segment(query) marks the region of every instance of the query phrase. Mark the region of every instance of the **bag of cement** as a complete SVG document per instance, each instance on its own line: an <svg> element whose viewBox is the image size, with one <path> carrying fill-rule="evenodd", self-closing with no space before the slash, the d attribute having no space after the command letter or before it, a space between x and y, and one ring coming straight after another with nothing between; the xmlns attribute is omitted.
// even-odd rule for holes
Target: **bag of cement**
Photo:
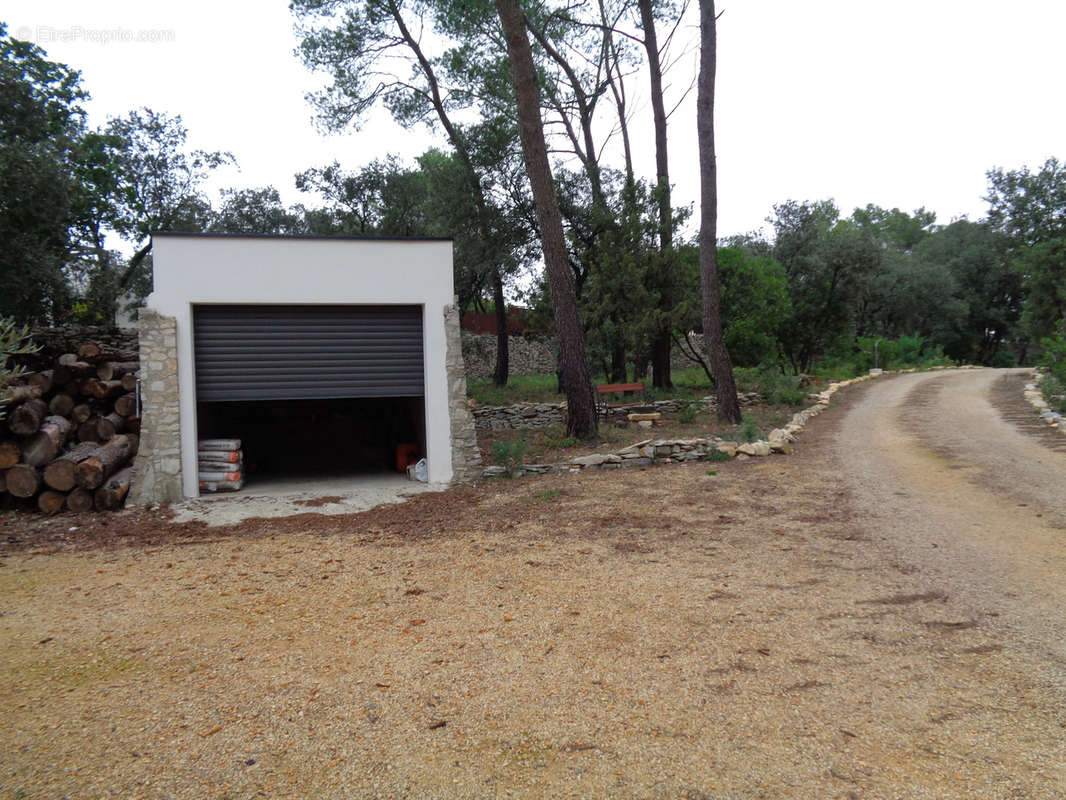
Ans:
<svg viewBox="0 0 1066 800"><path fill-rule="evenodd" d="M202 460L196 467L196 477L206 480L217 480L238 481L244 479L244 470L238 466L231 464L205 464ZM221 475L230 476L225 478L219 478L213 477ZM205 475L210 475L210 478L204 478ZM236 475L236 478L230 477Z"/></svg>
<svg viewBox="0 0 1066 800"><path fill-rule="evenodd" d="M224 481L220 482L210 481L206 481L200 480L199 487L201 492L222 492L237 491L241 489L243 485L243 481Z"/></svg>
<svg viewBox="0 0 1066 800"><path fill-rule="evenodd" d="M236 451L241 449L241 439L204 439L198 441L198 450L203 451Z"/></svg>
<svg viewBox="0 0 1066 800"><path fill-rule="evenodd" d="M198 459L201 461L208 461L220 463L239 464L243 461L243 451L239 450L235 451L209 450L198 450Z"/></svg>
<svg viewBox="0 0 1066 800"><path fill-rule="evenodd" d="M414 465L414 474L417 481L424 482L428 482L428 465L426 459L422 458Z"/></svg>
<svg viewBox="0 0 1066 800"><path fill-rule="evenodd" d="M239 471L211 471L200 469L198 473L198 477L200 481L215 482L239 482L243 480L243 474Z"/></svg>

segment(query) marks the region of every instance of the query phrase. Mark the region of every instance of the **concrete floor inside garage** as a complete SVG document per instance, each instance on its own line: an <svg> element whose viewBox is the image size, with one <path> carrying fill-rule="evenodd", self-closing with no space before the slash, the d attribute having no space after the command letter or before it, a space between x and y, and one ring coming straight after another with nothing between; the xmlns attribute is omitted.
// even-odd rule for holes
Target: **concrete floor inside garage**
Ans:
<svg viewBox="0 0 1066 800"><path fill-rule="evenodd" d="M263 477L236 493L207 494L172 505L175 515L172 521L179 523L201 521L212 527L235 524L247 519L280 517L308 513L332 515L357 513L382 505L402 502L409 496L425 492L442 491L447 486L419 482L399 473L305 475Z"/></svg>

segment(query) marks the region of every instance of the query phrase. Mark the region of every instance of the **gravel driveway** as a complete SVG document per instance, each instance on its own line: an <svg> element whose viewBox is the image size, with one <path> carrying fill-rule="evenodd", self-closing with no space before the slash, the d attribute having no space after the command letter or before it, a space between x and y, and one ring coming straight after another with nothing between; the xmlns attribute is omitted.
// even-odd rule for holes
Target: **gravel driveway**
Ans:
<svg viewBox="0 0 1066 800"><path fill-rule="evenodd" d="M722 464L697 464L496 482L419 496L403 504L347 516L305 515L218 528L173 523L147 513L71 518L8 529L0 573L1 787L6 798L650 797L655 798L1059 798L1066 794L1066 706L1062 611L1066 552L1061 505L1065 454L1000 417L1027 418L996 381L1019 379L1003 372L975 371L886 378L837 395L832 409L811 422L796 455Z"/></svg>

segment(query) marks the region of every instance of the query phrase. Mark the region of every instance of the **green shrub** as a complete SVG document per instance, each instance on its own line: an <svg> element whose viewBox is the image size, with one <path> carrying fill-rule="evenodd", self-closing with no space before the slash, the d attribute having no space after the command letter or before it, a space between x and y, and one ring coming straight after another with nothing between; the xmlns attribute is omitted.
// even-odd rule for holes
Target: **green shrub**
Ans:
<svg viewBox="0 0 1066 800"><path fill-rule="evenodd" d="M32 354L40 349L32 343L29 334L29 327L25 325L17 327L14 320L4 317L0 317L0 420L4 419L8 399L4 397L4 390L7 385L25 373L24 368L10 364L10 359L15 356Z"/></svg>
<svg viewBox="0 0 1066 800"><path fill-rule="evenodd" d="M523 435L509 441L499 441L494 443L492 448L494 464L503 467L507 470L508 477L516 475L521 465L528 445Z"/></svg>
<svg viewBox="0 0 1066 800"><path fill-rule="evenodd" d="M689 424L695 421L699 414L703 412L705 407L701 401L687 401L682 404L678 417L679 421L684 424Z"/></svg>
<svg viewBox="0 0 1066 800"><path fill-rule="evenodd" d="M732 457L726 453L716 449L712 449L699 458L701 461L705 461L713 463L718 463L730 461Z"/></svg>
<svg viewBox="0 0 1066 800"><path fill-rule="evenodd" d="M749 416L745 416L739 426L735 429L734 436L738 441L745 442L753 442L765 438L762 431L753 417Z"/></svg>
<svg viewBox="0 0 1066 800"><path fill-rule="evenodd" d="M1066 413L1066 381L1062 381L1055 375L1048 373L1043 376L1039 382L1039 388L1043 393L1049 404L1053 409L1061 413Z"/></svg>
<svg viewBox="0 0 1066 800"><path fill-rule="evenodd" d="M1066 385L1066 320L1059 322L1055 331L1051 336L1042 338L1040 343L1042 351L1041 365L1047 369L1048 375L1052 377L1060 384Z"/></svg>
<svg viewBox="0 0 1066 800"><path fill-rule="evenodd" d="M925 341L924 338L916 334L911 336L901 336L897 343L897 358L900 365L915 366L921 363L922 359L922 352Z"/></svg>
<svg viewBox="0 0 1066 800"><path fill-rule="evenodd" d="M1008 368L1018 366L1018 362L1016 354L1009 350L1000 350L990 359L989 366L996 368Z"/></svg>
<svg viewBox="0 0 1066 800"><path fill-rule="evenodd" d="M756 391L760 394L764 402L771 405L781 405L798 406L803 404L806 399L807 390L800 385L801 381L800 377L783 373L777 365L768 365L752 370L742 370L738 380L751 390Z"/></svg>

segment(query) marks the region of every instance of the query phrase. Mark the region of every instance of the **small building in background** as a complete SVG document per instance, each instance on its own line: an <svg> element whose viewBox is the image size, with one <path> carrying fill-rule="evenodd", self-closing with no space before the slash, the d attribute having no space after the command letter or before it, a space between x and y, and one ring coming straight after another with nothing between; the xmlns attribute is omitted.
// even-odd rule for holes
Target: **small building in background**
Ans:
<svg viewBox="0 0 1066 800"><path fill-rule="evenodd" d="M451 240L406 240L157 233L153 235L154 288L140 314L143 424L133 501L147 503L198 496L197 442L207 439L241 439L247 489L289 478L357 476L403 470L397 459L426 458L429 482L444 484L473 477L481 470L472 418L467 407L458 313L453 292Z"/></svg>

